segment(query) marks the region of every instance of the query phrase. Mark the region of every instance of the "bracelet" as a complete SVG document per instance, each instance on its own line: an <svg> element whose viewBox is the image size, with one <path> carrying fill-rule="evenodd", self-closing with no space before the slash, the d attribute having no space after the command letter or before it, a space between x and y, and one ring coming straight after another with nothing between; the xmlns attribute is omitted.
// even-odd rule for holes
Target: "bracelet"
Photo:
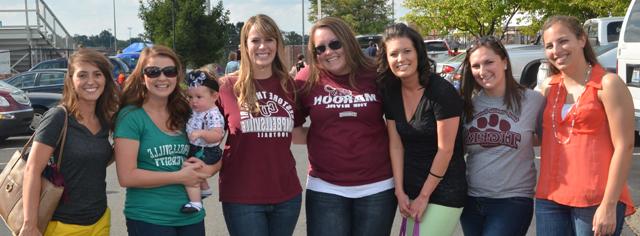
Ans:
<svg viewBox="0 0 640 236"><path fill-rule="evenodd" d="M433 176L434 177L439 178L437 179L442 179L443 177L444 176L440 176L435 174L430 171L429 170L429 174Z"/></svg>

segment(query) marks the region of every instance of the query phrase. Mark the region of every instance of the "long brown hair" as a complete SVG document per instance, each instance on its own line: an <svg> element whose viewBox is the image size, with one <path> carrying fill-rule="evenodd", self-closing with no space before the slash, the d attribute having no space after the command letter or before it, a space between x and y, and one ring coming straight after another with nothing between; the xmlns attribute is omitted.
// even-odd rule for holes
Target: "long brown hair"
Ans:
<svg viewBox="0 0 640 236"><path fill-rule="evenodd" d="M237 80L234 85L234 91L238 98L238 104L241 109L246 109L253 113L259 113L259 106L256 95L256 87L253 80L254 73L252 67L251 57L249 56L247 43L249 31L254 27L258 32L266 37L274 38L276 40L277 48L275 57L271 65L273 75L280 79L280 83L283 89L293 96L289 98L295 101L295 96L292 79L287 72L287 67L282 56L284 55L284 41L280 30L273 19L266 15L259 14L249 18L245 23L241 31L240 40L241 61Z"/></svg>
<svg viewBox="0 0 640 236"><path fill-rule="evenodd" d="M311 28L309 35L310 36L307 49L310 56L309 71L309 77L305 86L305 91L310 91L312 87L316 84L319 79L321 73L329 73L321 70L318 66L319 62L315 50L316 44L314 40L315 31L321 28L326 28L332 31L336 36L338 40L342 43L342 47L344 51L343 56L350 70L349 75L349 82L351 86L355 88L357 84L355 80L356 74L362 70L371 70L375 69L374 61L371 59L365 56L360 47L351 28L341 19L334 17L325 17L316 22Z"/></svg>
<svg viewBox="0 0 640 236"><path fill-rule="evenodd" d="M476 93L483 89L474 78L471 70L470 59L470 55L477 51L478 49L483 47L491 50L498 55L501 59L506 61L505 80L505 93L503 99L503 104L506 104L507 108L518 115L521 111L521 101L524 95L525 87L516 82L512 73L511 63L507 52L505 48L499 40L492 36L485 36L474 42L467 51L463 64L463 68L462 93L465 102L464 105L465 122L470 122L473 118L474 106L473 108L472 98Z"/></svg>
<svg viewBox="0 0 640 236"><path fill-rule="evenodd" d="M69 58L68 65L68 71L65 77L61 103L69 112L72 115L79 120L83 119L78 106L78 96L73 87L73 76L77 69L76 67L78 63L82 62L91 64L97 67L103 75L105 82L103 93L98 98L94 112L101 122L105 123L111 128L113 128L112 118L118 108L118 100L116 87L111 73L113 67L107 58L102 54L92 49L81 48Z"/></svg>
<svg viewBox="0 0 640 236"><path fill-rule="evenodd" d="M170 58L174 63L178 72L176 86L168 98L167 108L169 113L169 118L166 125L172 130L183 130L190 115L190 108L183 89L180 87L180 83L184 81L185 75L184 69L176 53L171 49L167 47L159 45L155 45L151 47L144 48L140 55L138 62L134 70L126 80L124 88L122 92L120 110L129 105L133 105L141 108L147 96L147 89L144 83L144 77L143 70L150 58L159 56Z"/></svg>
<svg viewBox="0 0 640 236"><path fill-rule="evenodd" d="M577 39L581 39L581 38L585 40L585 44L583 48L583 52L585 60L590 64L593 65L599 64L595 53L588 39L585 31L582 25L576 17L570 16L557 15L549 18L544 24L542 28L543 33L554 25L556 24L560 24L566 27L575 35ZM552 75L559 74L560 70L551 63L549 63L550 69Z"/></svg>

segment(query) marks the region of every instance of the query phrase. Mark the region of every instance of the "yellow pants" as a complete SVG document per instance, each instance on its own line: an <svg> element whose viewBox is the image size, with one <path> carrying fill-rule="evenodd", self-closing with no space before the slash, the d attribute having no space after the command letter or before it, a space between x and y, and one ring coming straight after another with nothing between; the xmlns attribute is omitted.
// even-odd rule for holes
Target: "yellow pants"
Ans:
<svg viewBox="0 0 640 236"><path fill-rule="evenodd" d="M101 218L97 222L92 225L86 225L66 224L59 221L51 221L47 226L44 236L110 236L110 210L108 207L105 212Z"/></svg>

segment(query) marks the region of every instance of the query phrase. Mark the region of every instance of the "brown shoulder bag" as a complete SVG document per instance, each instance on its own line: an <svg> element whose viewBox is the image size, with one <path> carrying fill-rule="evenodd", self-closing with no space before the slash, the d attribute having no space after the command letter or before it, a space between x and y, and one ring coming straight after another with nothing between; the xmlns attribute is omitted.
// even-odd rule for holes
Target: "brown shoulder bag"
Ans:
<svg viewBox="0 0 640 236"><path fill-rule="evenodd" d="M26 165L26 159L28 156L28 149L32 144L35 134L33 134L23 148L15 152L8 163L0 174L0 216L12 233L14 235L18 235L22 227L24 218L22 193L23 189L23 178ZM38 209L38 228L43 234L54 212L57 207L63 193L64 187L56 185L46 178L42 177L41 184L40 201ZM57 146L59 149L57 164L52 168L59 173L65 143L68 123L68 111L62 106L65 113L64 125L61 133L58 139Z"/></svg>

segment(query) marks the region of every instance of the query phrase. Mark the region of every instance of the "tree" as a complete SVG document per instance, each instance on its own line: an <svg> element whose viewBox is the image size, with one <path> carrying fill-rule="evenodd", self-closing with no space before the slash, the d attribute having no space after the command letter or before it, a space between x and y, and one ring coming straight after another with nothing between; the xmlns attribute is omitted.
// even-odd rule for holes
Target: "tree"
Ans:
<svg viewBox="0 0 640 236"><path fill-rule="evenodd" d="M386 26L392 23L391 14L392 16L392 7L389 1L385 0L321 0L322 16L331 16L338 17L347 22L356 34L377 34L382 32ZM309 0L310 4L310 12L316 12L317 6L317 0ZM309 14L309 20L313 22L317 20L317 14Z"/></svg>
<svg viewBox="0 0 640 236"><path fill-rule="evenodd" d="M285 33L284 36L285 45L302 45L302 36L294 31L290 31Z"/></svg>
<svg viewBox="0 0 640 236"><path fill-rule="evenodd" d="M228 24L228 34L229 42L228 47L236 49L240 43L240 36L243 25L244 27L244 22L238 22L234 24Z"/></svg>
<svg viewBox="0 0 640 236"><path fill-rule="evenodd" d="M428 1L412 0L406 0L403 5L411 11L403 18L406 20L415 24L424 35L431 34L433 32L439 34L446 34L451 30L455 29L472 34L476 37L480 37L488 35L494 35L498 32L504 32L504 28L510 23L514 15L523 8L525 0L505 0L501 1L489 0L432 0Z"/></svg>
<svg viewBox="0 0 640 236"><path fill-rule="evenodd" d="M182 62L189 67L199 67L219 59L223 56L223 50L228 41L228 31L229 11L224 9L221 1L212 9L210 14L206 14L205 0L176 0L176 5L174 9L172 0L140 0L140 8L139 15L143 21L146 34L155 44L165 45L169 46L173 45L174 34L172 24L172 15L175 9L175 39L175 50L181 57Z"/></svg>
<svg viewBox="0 0 640 236"><path fill-rule="evenodd" d="M507 26L515 21L529 21L530 25L520 30L531 35L537 33L545 19L553 15L568 15L577 17L581 22L590 18L612 16L623 16L629 3L625 0L592 1L576 0L483 0L432 0L428 1L418 0L406 0L403 5L411 11L403 18L414 24L424 34L447 34L452 30L458 30L469 33L476 37L491 35L498 35L503 37ZM517 19L513 17L519 12L523 17Z"/></svg>
<svg viewBox="0 0 640 236"><path fill-rule="evenodd" d="M539 31L544 21L549 17L555 15L567 15L577 17L581 22L592 18L612 16L624 16L629 3L628 0L589 1L577 0L565 0L561 1L555 0L537 0L529 2L526 9L530 13L527 18L531 21L531 26L524 30L535 32Z"/></svg>

